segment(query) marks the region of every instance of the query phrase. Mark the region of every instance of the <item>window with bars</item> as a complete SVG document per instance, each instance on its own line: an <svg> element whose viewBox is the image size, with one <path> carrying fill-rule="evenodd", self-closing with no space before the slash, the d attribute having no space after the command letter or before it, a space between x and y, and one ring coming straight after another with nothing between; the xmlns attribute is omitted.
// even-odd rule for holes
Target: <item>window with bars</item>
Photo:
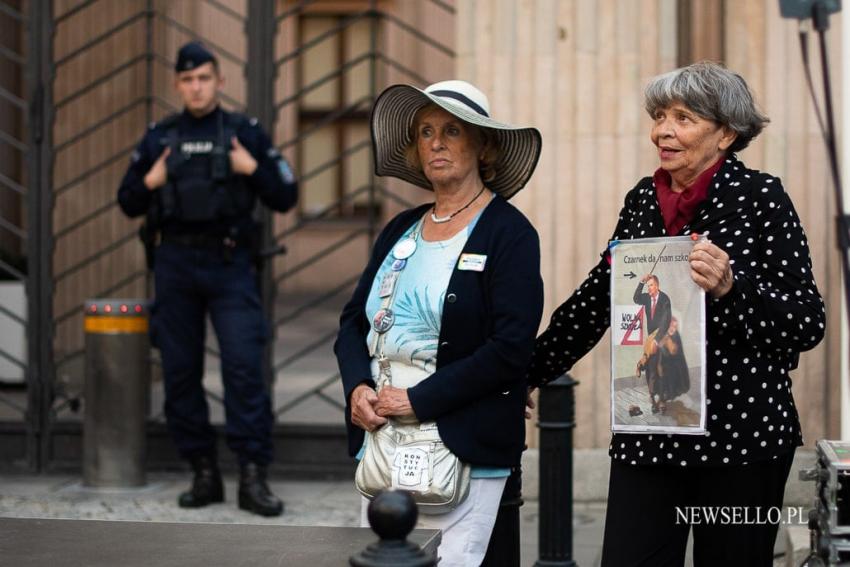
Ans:
<svg viewBox="0 0 850 567"><path fill-rule="evenodd" d="M372 98L370 48L374 28L369 18L356 19L344 14L305 14L299 21L300 45L323 38L303 53L298 71L299 89L305 89L333 73L334 77L301 96L298 112L302 138L299 144L299 170L302 174L301 211L308 216L332 206L337 217L347 218L367 216L370 205L369 189L371 165L368 118Z"/></svg>
<svg viewBox="0 0 850 567"><path fill-rule="evenodd" d="M16 272L25 272L25 256L26 250L24 209L26 149L25 114L26 110L25 77L26 73L23 14L23 2L6 0L0 14L0 280L16 279L14 273L3 268L7 266Z"/></svg>

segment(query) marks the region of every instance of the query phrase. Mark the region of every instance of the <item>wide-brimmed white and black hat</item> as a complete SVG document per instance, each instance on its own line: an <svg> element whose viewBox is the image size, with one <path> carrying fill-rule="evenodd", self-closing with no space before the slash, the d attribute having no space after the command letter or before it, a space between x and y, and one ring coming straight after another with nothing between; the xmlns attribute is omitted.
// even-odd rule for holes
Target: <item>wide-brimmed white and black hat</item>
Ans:
<svg viewBox="0 0 850 567"><path fill-rule="evenodd" d="M374 153L376 175L395 177L433 191L431 183L422 172L412 167L406 160L405 150L411 141L413 120L417 111L429 103L433 103L467 123L490 130L498 141L500 152L494 168L496 174L494 179L486 184L492 191L508 199L525 186L535 169L542 146L541 135L537 129L528 127L518 127L498 122L491 118L488 99L480 90L465 81L451 80L432 84L424 90L408 85L393 85L383 91L376 101L371 114L371 131Z"/></svg>

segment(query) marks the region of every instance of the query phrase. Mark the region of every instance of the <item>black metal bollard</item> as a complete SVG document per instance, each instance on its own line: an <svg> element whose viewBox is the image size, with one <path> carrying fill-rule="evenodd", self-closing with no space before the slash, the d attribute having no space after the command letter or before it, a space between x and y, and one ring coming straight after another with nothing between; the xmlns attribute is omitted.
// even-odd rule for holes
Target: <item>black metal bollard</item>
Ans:
<svg viewBox="0 0 850 567"><path fill-rule="evenodd" d="M538 426L540 430L539 469L539 544L537 567L572 567L576 565L572 558L573 552L572 520L573 516L573 452L572 434L575 427L575 410L574 387L579 383L566 374L541 388L539 399L539 419Z"/></svg>
<svg viewBox="0 0 850 567"><path fill-rule="evenodd" d="M521 488L522 488L522 470L519 466L512 469L511 474L507 479L499 507L498 513L484 559L480 567L514 567L520 564L520 524L519 509L523 503Z"/></svg>
<svg viewBox="0 0 850 567"><path fill-rule="evenodd" d="M352 567L436 567L437 560L406 539L416 524L418 513L416 504L409 492L397 490L382 492L372 500L368 508L368 517L371 528L379 535L379 541L370 545L363 551L349 558Z"/></svg>
<svg viewBox="0 0 850 567"><path fill-rule="evenodd" d="M84 323L85 328L86 364L83 477L84 485L99 487L132 487L145 485L146 425L150 394L150 358L148 332L148 309L146 300L103 299L86 301Z"/></svg>

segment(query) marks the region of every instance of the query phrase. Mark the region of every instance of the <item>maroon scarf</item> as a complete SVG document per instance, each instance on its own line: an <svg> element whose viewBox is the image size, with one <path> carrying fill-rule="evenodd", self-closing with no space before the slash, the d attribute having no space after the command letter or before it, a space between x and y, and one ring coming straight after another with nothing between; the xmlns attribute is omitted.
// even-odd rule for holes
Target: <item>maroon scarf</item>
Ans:
<svg viewBox="0 0 850 567"><path fill-rule="evenodd" d="M685 225L691 222L699 205L707 198L710 182L725 160L721 158L712 166L701 174L692 185L679 192L673 191L671 187L672 183L670 174L661 168L656 171L653 177L662 216L667 234L671 236L677 235Z"/></svg>

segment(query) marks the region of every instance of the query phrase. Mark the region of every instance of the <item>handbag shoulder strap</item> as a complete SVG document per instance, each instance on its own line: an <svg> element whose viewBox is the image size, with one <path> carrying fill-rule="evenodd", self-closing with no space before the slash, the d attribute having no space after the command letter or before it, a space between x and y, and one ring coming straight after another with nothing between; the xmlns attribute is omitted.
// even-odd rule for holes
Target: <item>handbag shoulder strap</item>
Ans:
<svg viewBox="0 0 850 567"><path fill-rule="evenodd" d="M375 357L377 356L380 370L381 378L386 374L389 382L389 372L385 372L389 367L389 362L384 353L384 346L388 330L384 332L380 332L373 327L373 338L369 346L369 350L370 356ZM387 311L391 309L398 289L398 281L405 268L403 268L397 272L396 280L393 285L391 291L382 301L380 311ZM407 238L412 240L418 245L419 236L420 236L424 222L424 217L422 217L415 226L412 232Z"/></svg>

